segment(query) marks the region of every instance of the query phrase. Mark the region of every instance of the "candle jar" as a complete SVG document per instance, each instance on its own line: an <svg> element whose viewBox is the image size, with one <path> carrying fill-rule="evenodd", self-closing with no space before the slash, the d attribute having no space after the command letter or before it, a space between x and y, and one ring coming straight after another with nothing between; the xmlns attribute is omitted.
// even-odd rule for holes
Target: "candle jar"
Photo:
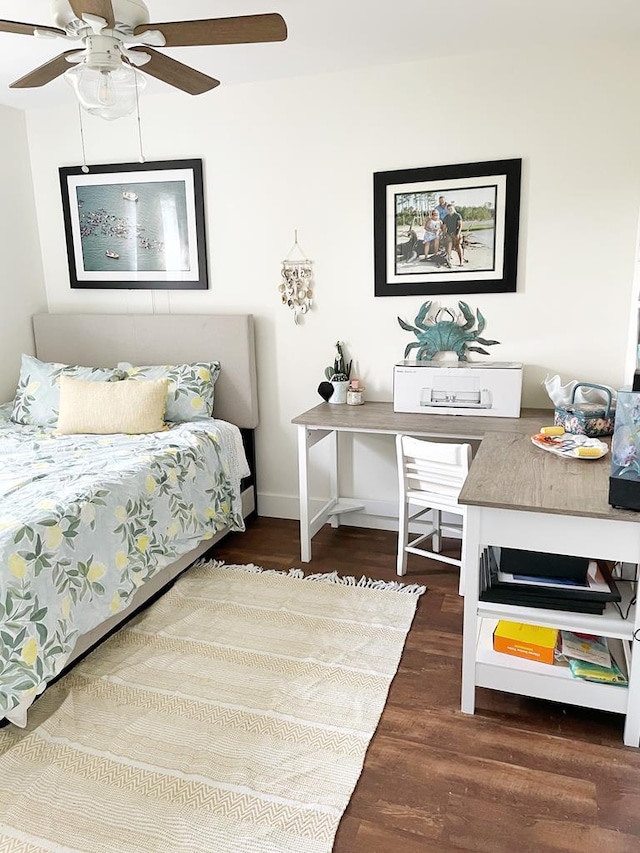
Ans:
<svg viewBox="0 0 640 853"><path fill-rule="evenodd" d="M347 392L347 400L346 398L347 405L362 405L364 402L364 389L359 387L357 388L350 387Z"/></svg>

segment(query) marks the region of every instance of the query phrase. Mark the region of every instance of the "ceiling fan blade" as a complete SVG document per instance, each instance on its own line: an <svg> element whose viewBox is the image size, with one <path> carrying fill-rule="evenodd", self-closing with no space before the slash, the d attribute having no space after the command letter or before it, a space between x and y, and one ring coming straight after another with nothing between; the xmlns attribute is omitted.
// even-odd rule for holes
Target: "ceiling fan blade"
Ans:
<svg viewBox="0 0 640 853"><path fill-rule="evenodd" d="M139 35L149 30L158 30L165 36L167 47L215 45L263 42L282 41L287 38L287 26L281 15L276 13L176 22L165 22L145 24L135 28L134 34Z"/></svg>
<svg viewBox="0 0 640 853"><path fill-rule="evenodd" d="M27 23L9 21L7 20L0 20L0 32L6 32L14 34L21 34L33 36L37 30L44 33L49 33L56 36L66 36L66 32L58 28Z"/></svg>
<svg viewBox="0 0 640 853"><path fill-rule="evenodd" d="M150 55L151 59L141 67L142 71L187 93L193 95L201 94L214 88L221 82L190 67L148 47L140 48L133 47L132 51Z"/></svg>
<svg viewBox="0 0 640 853"><path fill-rule="evenodd" d="M75 15L81 20L84 14L88 14L102 18L106 21L109 28L115 27L115 18L111 0L69 0L70 5Z"/></svg>
<svg viewBox="0 0 640 853"><path fill-rule="evenodd" d="M71 68L66 57L73 54L77 53L77 50L71 50L63 53L32 71L21 78L10 84L10 88L33 88L42 86L50 82Z"/></svg>

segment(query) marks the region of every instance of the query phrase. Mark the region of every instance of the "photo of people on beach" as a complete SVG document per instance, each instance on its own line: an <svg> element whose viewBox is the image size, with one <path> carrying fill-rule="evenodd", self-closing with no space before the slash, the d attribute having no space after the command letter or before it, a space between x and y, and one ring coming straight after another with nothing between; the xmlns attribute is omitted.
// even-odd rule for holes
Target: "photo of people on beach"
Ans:
<svg viewBox="0 0 640 853"><path fill-rule="evenodd" d="M478 272L491 272L495 270L495 247L497 188L496 184L465 188L444 186L420 192L400 192L395 195L395 222L396 236L395 275L441 275L445 273Z"/></svg>
<svg viewBox="0 0 640 853"><path fill-rule="evenodd" d="M516 291L522 160L512 159L425 167L373 173L375 296L433 295L474 293L511 292Z"/></svg>

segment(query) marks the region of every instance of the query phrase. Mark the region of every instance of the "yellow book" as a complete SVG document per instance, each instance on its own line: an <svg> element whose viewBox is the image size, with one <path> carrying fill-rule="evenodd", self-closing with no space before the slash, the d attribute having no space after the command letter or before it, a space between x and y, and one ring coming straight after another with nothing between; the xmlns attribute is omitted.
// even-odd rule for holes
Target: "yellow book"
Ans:
<svg viewBox="0 0 640 853"><path fill-rule="evenodd" d="M495 651L550 664L554 663L554 650L556 646L558 637L558 629L500 620L494 632L493 639L493 646Z"/></svg>

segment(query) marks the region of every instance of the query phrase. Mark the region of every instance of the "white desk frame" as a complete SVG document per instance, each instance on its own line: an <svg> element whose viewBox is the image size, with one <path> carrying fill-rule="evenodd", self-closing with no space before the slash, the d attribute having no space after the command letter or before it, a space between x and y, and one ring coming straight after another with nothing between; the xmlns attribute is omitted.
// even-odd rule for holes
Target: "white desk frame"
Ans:
<svg viewBox="0 0 640 853"><path fill-rule="evenodd" d="M481 440L486 431L512 432L516 429L532 434L545 423L552 422L552 414L547 410L523 410L520 419L489 417L394 413L392 403L368 402L361 406L321 404L292 420L298 431L298 452L301 562L310 562L312 558L311 539L327 523L338 528L341 514L363 510L364 504L354 499L342 499L339 494L339 432L397 435L404 432L418 437L457 439L461 441ZM327 438L331 446L330 491L329 498L319 511L311 515L309 488L309 469L310 449Z"/></svg>
<svg viewBox="0 0 640 853"><path fill-rule="evenodd" d="M640 606L632 606L626 620L609 604L603 616L490 603L479 600L479 560L482 549L489 545L589 557L638 564L640 560L640 514L611 508L607 502L608 458L591 463L560 460L533 447L528 437L551 419L547 410L524 410L520 419L395 414L390 403L369 403L362 407L320 405L293 420L298 429L301 561L311 561L311 538L328 521L337 527L341 513L361 508L357 501L342 501L338 494L339 432L391 434L405 433L427 438L484 439L459 499L467 506L462 684L461 711L474 714L476 686L625 714L624 744L628 746L640 746L640 647ZM567 670L494 652L492 646L492 630L499 618L606 636L623 641L629 680L628 688L573 679ZM312 519L309 502L309 450L327 437L332 444L331 497ZM622 606L625 611L632 595L625 583Z"/></svg>
<svg viewBox="0 0 640 853"><path fill-rule="evenodd" d="M630 614L626 620L611 603L601 615L501 604L480 600L479 560L484 547L496 546L609 560L638 565L640 561L640 514L608 506L609 457L586 464L545 454L534 448L527 436L520 434L509 437L490 435L483 442L459 499L467 506L466 535L462 686L461 708L464 713L474 714L476 687L481 687L623 714L625 718L624 743L637 748L640 744L640 645L640 607L630 604L634 590L629 583L618 584L623 597L621 612ZM628 673L628 687L595 683L572 677L570 670L493 651L493 630L500 619L598 635L620 640Z"/></svg>

